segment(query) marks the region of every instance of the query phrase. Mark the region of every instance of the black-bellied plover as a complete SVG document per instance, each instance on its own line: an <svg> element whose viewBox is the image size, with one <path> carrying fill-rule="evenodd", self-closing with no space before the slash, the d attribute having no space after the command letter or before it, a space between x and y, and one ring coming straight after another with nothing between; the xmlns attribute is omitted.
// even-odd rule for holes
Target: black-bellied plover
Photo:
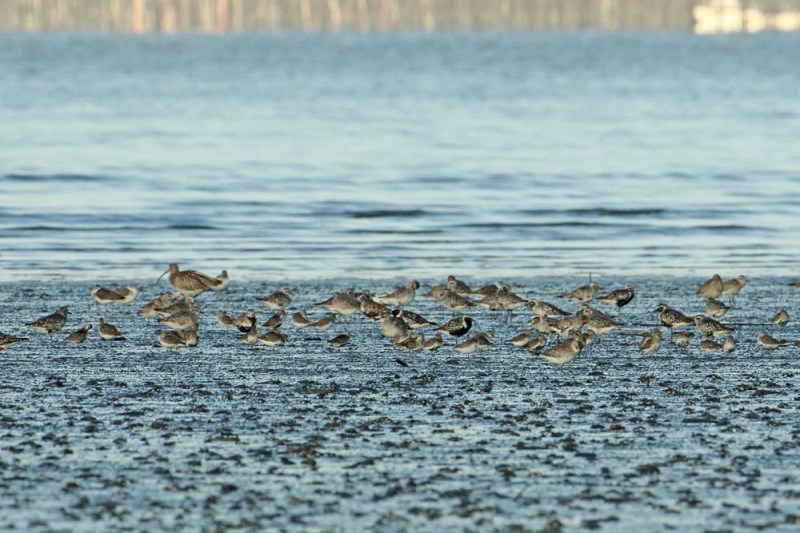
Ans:
<svg viewBox="0 0 800 533"><path fill-rule="evenodd" d="M531 299L528 302L528 306L534 316L550 318L559 318L569 316L569 314L556 306L543 300Z"/></svg>
<svg viewBox="0 0 800 533"><path fill-rule="evenodd" d="M729 309L727 305L720 301L714 298L709 298L706 303L704 309L705 314L714 318L720 318L726 314Z"/></svg>
<svg viewBox="0 0 800 533"><path fill-rule="evenodd" d="M723 283L722 295L729 296L732 302L746 284L748 280L745 275L740 275L735 278L728 280Z"/></svg>
<svg viewBox="0 0 800 533"><path fill-rule="evenodd" d="M28 340L27 338L18 337L10 334L0 333L0 350L5 349Z"/></svg>
<svg viewBox="0 0 800 533"><path fill-rule="evenodd" d="M492 345L492 341L494 333L492 330L488 330L488 331L477 333L476 336L478 342L478 346L479 350L488 348Z"/></svg>
<svg viewBox="0 0 800 533"><path fill-rule="evenodd" d="M409 332L404 336L399 336L393 339L393 344L413 352L417 352L423 348L425 341L424 336L418 332Z"/></svg>
<svg viewBox="0 0 800 533"><path fill-rule="evenodd" d="M405 309L396 308L391 311L391 314L402 319L410 329L418 329L430 326L435 326L436 324L428 320L419 314Z"/></svg>
<svg viewBox="0 0 800 533"><path fill-rule="evenodd" d="M187 310L188 311L181 311L161 319L158 323L168 328L180 331L188 329L196 325L197 321L197 314Z"/></svg>
<svg viewBox="0 0 800 533"><path fill-rule="evenodd" d="M62 307L54 313L45 316L26 324L26 326L35 331L43 333L51 334L62 329L66 323L69 312L67 307Z"/></svg>
<svg viewBox="0 0 800 533"><path fill-rule="evenodd" d="M586 322L585 324L587 329L597 335L602 335L620 327L622 324L606 316L593 315L586 318Z"/></svg>
<svg viewBox="0 0 800 533"><path fill-rule="evenodd" d="M570 292L561 295L558 297L573 300L579 303L585 303L592 300L600 287L596 282L591 282L588 284L577 288Z"/></svg>
<svg viewBox="0 0 800 533"><path fill-rule="evenodd" d="M501 281L497 281L493 283L485 286L473 291L472 295L484 297L488 296L492 296L496 294L498 290L509 290L510 292L511 288L508 284Z"/></svg>
<svg viewBox="0 0 800 533"><path fill-rule="evenodd" d="M252 309L248 309L243 313L233 319L234 326L241 332L244 333L250 330L254 326L257 321L254 310Z"/></svg>
<svg viewBox="0 0 800 533"><path fill-rule="evenodd" d="M65 339L65 342L76 343L80 343L84 342L87 337L88 332L93 328L93 324L87 322L84 326L68 335Z"/></svg>
<svg viewBox="0 0 800 533"><path fill-rule="evenodd" d="M301 310L301 311L294 313L291 318L291 321L294 327L299 328L297 329L304 328L310 326L312 322L308 319L306 310Z"/></svg>
<svg viewBox="0 0 800 533"><path fill-rule="evenodd" d="M165 275L169 273L169 281L171 285L183 295L194 297L208 290L221 285L223 281L194 270L189 270L181 271L178 265L174 263L169 265L169 269L159 277L159 281Z"/></svg>
<svg viewBox="0 0 800 533"><path fill-rule="evenodd" d="M780 326L784 326L789 323L790 318L787 310L783 309L776 314L772 319L773 323Z"/></svg>
<svg viewBox="0 0 800 533"><path fill-rule="evenodd" d="M459 337L465 335L471 328L475 320L471 316L461 315L450 320L442 326L434 331L446 334L450 336Z"/></svg>
<svg viewBox="0 0 800 533"><path fill-rule="evenodd" d="M278 310L286 308L291 302L293 298L293 292L288 288L283 288L267 296L256 298L256 300L263 303L272 310Z"/></svg>
<svg viewBox="0 0 800 533"><path fill-rule="evenodd" d="M702 298L708 299L709 298L718 298L723 293L723 282L719 274L715 274L714 276L701 284L696 294Z"/></svg>
<svg viewBox="0 0 800 533"><path fill-rule="evenodd" d="M455 346L456 351L463 354L468 354L475 353L479 348L479 340L477 334L470 335L466 340L459 343Z"/></svg>
<svg viewBox="0 0 800 533"><path fill-rule="evenodd" d="M468 296L472 294L473 290L464 282L458 279L452 275L448 276L447 286L448 290L457 294L461 296Z"/></svg>
<svg viewBox="0 0 800 533"><path fill-rule="evenodd" d="M603 296L597 298L597 300L605 304L620 308L626 305L632 301L635 295L635 288L631 285L627 285L623 288L614 290Z"/></svg>
<svg viewBox="0 0 800 533"><path fill-rule="evenodd" d="M577 336L565 340L541 353L539 355L542 359L558 365L563 365L571 361L581 352L584 347L584 342Z"/></svg>
<svg viewBox="0 0 800 533"><path fill-rule="evenodd" d="M217 292L225 291L229 288L230 284L230 279L227 270L224 270L214 278L219 281L219 284L212 286L211 289Z"/></svg>
<svg viewBox="0 0 800 533"><path fill-rule="evenodd" d="M389 309L385 306L372 299L369 292L365 291L357 297L360 303L361 312L366 316L374 320L379 320L384 315L389 313Z"/></svg>
<svg viewBox="0 0 800 533"><path fill-rule="evenodd" d="M236 327L235 319L223 311L218 311L217 315L218 321L223 327Z"/></svg>
<svg viewBox="0 0 800 533"><path fill-rule="evenodd" d="M532 316L531 322L534 329L538 332L543 334L560 333L559 326L559 319L536 316Z"/></svg>
<svg viewBox="0 0 800 533"><path fill-rule="evenodd" d="M679 311L673 309L662 303L655 310L658 314L659 319L662 324L663 325L671 330L683 327L687 327L696 324L693 319L688 317Z"/></svg>
<svg viewBox="0 0 800 533"><path fill-rule="evenodd" d="M381 334L385 337L393 339L397 337L404 337L408 335L409 329L406 323L400 318L395 316L390 313L384 313L381 319Z"/></svg>
<svg viewBox="0 0 800 533"><path fill-rule="evenodd" d="M538 352L542 350L547 344L547 338L543 335L538 335L538 336L531 338L525 346L526 349L531 352Z"/></svg>
<svg viewBox="0 0 800 533"><path fill-rule="evenodd" d="M695 325L697 329L703 337L715 337L731 333L733 330L717 321L711 318L700 315L696 315L694 318Z"/></svg>
<svg viewBox="0 0 800 533"><path fill-rule="evenodd" d="M322 318L316 321L309 324L308 326L315 328L319 330L324 331L328 329L333 325L336 320L336 314L332 313L329 313Z"/></svg>
<svg viewBox="0 0 800 533"><path fill-rule="evenodd" d="M467 307L476 305L467 298L448 290L438 301L443 306L452 312L456 312Z"/></svg>
<svg viewBox="0 0 800 533"><path fill-rule="evenodd" d="M563 336L572 336L583 328L587 323L588 319L582 315L576 315L574 316L569 316L557 321L555 328L558 335ZM537 319L541 317L533 317Z"/></svg>

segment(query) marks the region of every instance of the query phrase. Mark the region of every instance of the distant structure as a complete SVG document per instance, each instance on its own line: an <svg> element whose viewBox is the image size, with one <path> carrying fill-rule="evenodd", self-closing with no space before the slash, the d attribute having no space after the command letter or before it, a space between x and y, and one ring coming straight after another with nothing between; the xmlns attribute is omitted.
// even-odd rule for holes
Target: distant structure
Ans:
<svg viewBox="0 0 800 533"><path fill-rule="evenodd" d="M703 33L771 31L800 31L800 0L0 0L0 30L27 31L116 31L137 33L150 32L201 32L300 31L429 31L437 29L470 30L563 30L592 29L608 31L625 30L673 30Z"/></svg>

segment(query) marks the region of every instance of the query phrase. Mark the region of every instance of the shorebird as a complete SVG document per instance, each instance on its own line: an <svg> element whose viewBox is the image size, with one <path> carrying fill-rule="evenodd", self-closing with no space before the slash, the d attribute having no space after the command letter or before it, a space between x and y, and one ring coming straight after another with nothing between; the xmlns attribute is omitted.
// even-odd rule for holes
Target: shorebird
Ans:
<svg viewBox="0 0 800 533"><path fill-rule="evenodd" d="M672 337L672 340L675 345L681 348L687 348L691 341L694 336L694 332L675 332Z"/></svg>
<svg viewBox="0 0 800 533"><path fill-rule="evenodd" d="M438 301L446 308L453 312L456 312L466 307L474 306L475 304L466 298L448 290Z"/></svg>
<svg viewBox="0 0 800 533"><path fill-rule="evenodd" d="M348 343L350 339L350 334L348 330L344 330L342 333L333 338L328 341L333 347L338 348L342 347Z"/></svg>
<svg viewBox="0 0 800 533"><path fill-rule="evenodd" d="M476 337L478 342L478 346L479 350L489 348L492 344L492 340L494 332L491 330L476 334Z"/></svg>
<svg viewBox="0 0 800 533"><path fill-rule="evenodd" d="M724 351L729 353L734 351L737 345L735 340L733 336L729 335L724 341L722 345L722 348Z"/></svg>
<svg viewBox="0 0 800 533"><path fill-rule="evenodd" d="M218 311L217 316L219 323L224 327L237 327L234 319L223 311Z"/></svg>
<svg viewBox="0 0 800 533"><path fill-rule="evenodd" d="M193 327L183 331L169 330L163 330L156 333L156 338L160 346L166 348L179 348L185 346L197 346L199 339L197 333L197 328Z"/></svg>
<svg viewBox="0 0 800 533"><path fill-rule="evenodd" d="M662 324L663 325L671 330L684 327L687 327L695 324L695 321L678 311L669 307L662 303L655 310L658 314L659 319Z"/></svg>
<svg viewBox="0 0 800 533"><path fill-rule="evenodd" d="M257 343L259 335L259 330L257 325L256 325L243 335L237 336L237 340L242 343L251 345Z"/></svg>
<svg viewBox="0 0 800 533"><path fill-rule="evenodd" d="M227 270L223 270L219 275L214 278L220 282L218 285L211 287L212 290L219 292L226 291L229 287L230 283L230 279Z"/></svg>
<svg viewBox="0 0 800 533"><path fill-rule="evenodd" d="M701 349L706 353L712 353L717 351L722 348L722 344L713 341L709 339L703 339L699 344Z"/></svg>
<svg viewBox="0 0 800 533"><path fill-rule="evenodd" d="M546 346L547 340L545 336L540 335L531 339L525 346L526 349L531 352L538 352Z"/></svg>
<svg viewBox="0 0 800 533"><path fill-rule="evenodd" d="M143 306L139 313L142 316L149 319L153 319L160 316L160 311L176 303L175 298L168 292L164 292Z"/></svg>
<svg viewBox="0 0 800 533"><path fill-rule="evenodd" d="M532 325L534 329L538 332L546 335L547 334L553 333L560 334L559 325L560 323L558 319L536 316L532 316Z"/></svg>
<svg viewBox="0 0 800 533"><path fill-rule="evenodd" d="M620 308L631 302L635 295L635 291L633 285L626 285L624 288L615 290L601 297L597 298L597 300L605 304Z"/></svg>
<svg viewBox="0 0 800 533"><path fill-rule="evenodd" d="M197 324L197 315L189 311L182 311L172 314L160 320L158 322L168 328L181 331L189 329Z"/></svg>
<svg viewBox="0 0 800 533"><path fill-rule="evenodd" d="M510 291L511 289L509 285L501 281L497 281L493 283L480 288L472 293L475 296L480 296L484 297L489 296L494 296L498 290L502 290L504 289Z"/></svg>
<svg viewBox="0 0 800 533"><path fill-rule="evenodd" d="M31 329L38 332L51 334L62 329L66 322L68 315L68 307L62 307L57 311L49 315L40 318L32 322L25 324Z"/></svg>
<svg viewBox="0 0 800 533"><path fill-rule="evenodd" d="M528 301L528 305L533 315L545 318L559 318L569 316L569 314L556 306L543 300L530 299Z"/></svg>
<svg viewBox="0 0 800 533"><path fill-rule="evenodd" d="M392 338L393 339L397 337L405 337L409 334L409 329L405 322L400 318L388 313L381 318L381 332L384 337Z"/></svg>
<svg viewBox="0 0 800 533"><path fill-rule="evenodd" d="M533 335L530 330L526 330L521 333L505 341L505 344L509 344L513 346L520 347L525 347L531 339Z"/></svg>
<svg viewBox="0 0 800 533"><path fill-rule="evenodd" d="M330 313L325 316L317 321L312 323L308 324L309 327L313 327L319 330L324 331L330 328L334 323L336 319L336 314Z"/></svg>
<svg viewBox="0 0 800 533"><path fill-rule="evenodd" d="M426 295L427 297L432 299L436 301L440 300L447 292L453 292L449 290L449 289L447 284L442 284L433 287Z"/></svg>
<svg viewBox="0 0 800 533"><path fill-rule="evenodd" d="M111 304L123 302L124 297L112 289L108 289L98 285L94 285L91 291L91 295L97 304L104 306L104 313L106 307Z"/></svg>
<svg viewBox="0 0 800 533"><path fill-rule="evenodd" d="M596 293L600 288L598 284L593 281L588 284L580 287L568 293L560 295L559 297L576 301L580 303L585 303L593 299Z"/></svg>
<svg viewBox="0 0 800 533"><path fill-rule="evenodd" d="M789 284L789 286L796 289L800 289L800 281L796 281L798 282L793 282Z"/></svg>
<svg viewBox="0 0 800 533"><path fill-rule="evenodd" d="M117 303L127 304L135 300L139 293L138 287L134 284L129 284L122 288L114 290L114 291L122 297L122 301Z"/></svg>
<svg viewBox="0 0 800 533"><path fill-rule="evenodd" d="M298 329L310 326L312 323L307 317L307 311L303 310L292 315L291 321L294 327L298 328Z"/></svg>
<svg viewBox="0 0 800 533"><path fill-rule="evenodd" d="M701 284L696 295L706 299L711 298L717 298L722 294L724 285L722 280L719 274L715 274L713 277Z"/></svg>
<svg viewBox="0 0 800 533"><path fill-rule="evenodd" d="M65 342L76 343L80 343L84 342L86 338L89 331L93 328L93 324L87 323L81 328L68 335L65 339Z"/></svg>
<svg viewBox="0 0 800 533"><path fill-rule="evenodd" d="M729 309L724 303L718 300L713 298L709 298L706 303L704 310L706 314L714 318L720 318L726 314Z"/></svg>
<svg viewBox="0 0 800 533"><path fill-rule="evenodd" d="M332 312L334 312L344 316L348 316L353 314L361 309L359 300L355 296L352 291L347 291L343 292L336 292L331 297L324 301L316 303L313 305L322 307Z"/></svg>
<svg viewBox="0 0 800 533"><path fill-rule="evenodd" d="M284 288L264 297L257 298L257 301L263 302L268 307L273 310L280 310L286 308L291 302L293 298L293 292L288 288Z"/></svg>
<svg viewBox="0 0 800 533"><path fill-rule="evenodd" d="M402 319L410 329L418 329L430 326L435 326L436 324L429 321L420 315L414 312L398 308L392 310L391 313L394 316Z"/></svg>
<svg viewBox="0 0 800 533"><path fill-rule="evenodd" d="M582 329L587 323L588 319L582 315L578 315L576 316L568 316L556 322L555 328L558 335L565 337L570 337ZM537 319L541 317L533 317Z"/></svg>
<svg viewBox="0 0 800 533"><path fill-rule="evenodd" d="M473 334L466 340L460 343L456 344L455 349L459 352L465 354L469 354L473 353L477 351L479 347L479 340L477 334Z"/></svg>
<svg viewBox="0 0 800 533"><path fill-rule="evenodd" d="M395 337L392 343L413 352L417 352L423 348L425 341L424 337L421 333L415 332L409 332L408 335Z"/></svg>
<svg viewBox="0 0 800 533"><path fill-rule="evenodd" d="M385 305L389 305L401 308L411 302L414 298L417 290L420 286L420 282L413 280L404 286L396 288L393 292L373 298L376 302Z"/></svg>
<svg viewBox="0 0 800 533"><path fill-rule="evenodd" d="M178 265L174 263L169 265L169 268L159 278L158 282L169 272L169 283L184 296L193 297L198 295L212 288L220 286L223 282L198 271L190 270L181 271Z"/></svg>
<svg viewBox="0 0 800 533"><path fill-rule="evenodd" d="M447 289L461 296L468 296L473 293L472 289L464 282L458 279L454 275L449 275L447 283Z"/></svg>
<svg viewBox="0 0 800 533"><path fill-rule="evenodd" d="M585 324L587 329L597 335L605 334L623 325L606 316L593 315L586 318Z"/></svg>
<svg viewBox="0 0 800 533"><path fill-rule="evenodd" d="M257 321L254 310L253 309L249 309L240 315L233 319L233 324L240 332L245 333L251 329L255 325Z"/></svg>
<svg viewBox="0 0 800 533"><path fill-rule="evenodd" d="M740 275L735 278L728 280L723 283L722 295L730 296L731 302L734 302L735 297L744 287L748 280L745 275Z"/></svg>
<svg viewBox="0 0 800 533"><path fill-rule="evenodd" d="M273 329L279 328L282 324L285 317L285 310L279 310L271 316L262 325L265 327Z"/></svg>
<svg viewBox="0 0 800 533"><path fill-rule="evenodd" d="M653 354L660 348L662 337L661 331L659 328L655 328L648 334L644 334L644 338L639 342L639 350L646 354Z"/></svg>
<svg viewBox="0 0 800 533"><path fill-rule="evenodd" d="M13 335L2 333L0 333L0 350L5 349L28 340L27 338L17 337Z"/></svg>
<svg viewBox="0 0 800 533"><path fill-rule="evenodd" d="M757 338L757 343L764 348L770 350L776 349L785 343L785 341L779 340L773 337L762 331L758 333Z"/></svg>
<svg viewBox="0 0 800 533"><path fill-rule="evenodd" d="M433 351L438 350L441 346L443 342L443 338L440 334L436 334L435 336L425 341L423 345L423 351Z"/></svg>
<svg viewBox="0 0 800 533"><path fill-rule="evenodd" d="M711 318L706 317L702 315L698 315L694 317L695 326L702 336L707 337L715 337L730 333L733 331L726 326Z"/></svg>
<svg viewBox="0 0 800 533"><path fill-rule="evenodd" d="M272 330L257 337L257 340L261 343L269 347L277 347L282 345L288 340L288 336L284 334L277 330Z"/></svg>
<svg viewBox="0 0 800 533"><path fill-rule="evenodd" d="M385 306L373 300L368 292L365 292L358 296L361 312L368 317L374 320L378 320L385 314L389 314L389 309Z"/></svg>
<svg viewBox="0 0 800 533"><path fill-rule="evenodd" d="M462 315L452 319L442 326L434 331L438 333L443 333L455 337L459 337L467 333L473 325L474 319L470 316Z"/></svg>
<svg viewBox="0 0 800 533"><path fill-rule="evenodd" d="M790 318L787 310L783 309L776 314L772 319L773 323L780 326L784 326L789 323Z"/></svg>
<svg viewBox="0 0 800 533"><path fill-rule="evenodd" d="M100 337L104 340L111 340L119 338L123 338L121 332L113 325L105 322L105 320L101 317L99 320L99 331Z"/></svg>
<svg viewBox="0 0 800 533"><path fill-rule="evenodd" d="M542 359L558 365L563 365L571 361L581 352L585 345L579 337L573 337L562 342L552 347L539 355Z"/></svg>

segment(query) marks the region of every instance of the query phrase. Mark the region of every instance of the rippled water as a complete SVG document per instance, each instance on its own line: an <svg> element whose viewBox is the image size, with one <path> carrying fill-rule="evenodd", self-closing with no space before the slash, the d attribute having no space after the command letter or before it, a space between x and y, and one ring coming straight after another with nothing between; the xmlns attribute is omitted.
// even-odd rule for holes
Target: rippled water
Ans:
<svg viewBox="0 0 800 533"><path fill-rule="evenodd" d="M800 255L797 237L800 226L800 109L797 35L700 37L680 34L431 34L393 35L254 35L242 36L0 35L0 280L153 277L173 261L211 272L226 268L238 279L427 276L456 272L478 276L581 273L793 273Z"/></svg>

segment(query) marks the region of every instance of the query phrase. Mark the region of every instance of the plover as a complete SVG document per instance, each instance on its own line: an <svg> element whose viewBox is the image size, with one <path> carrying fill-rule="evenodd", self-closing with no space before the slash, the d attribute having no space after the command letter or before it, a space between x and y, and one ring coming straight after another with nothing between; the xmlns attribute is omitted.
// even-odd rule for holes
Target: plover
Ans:
<svg viewBox="0 0 800 533"><path fill-rule="evenodd" d="M26 326L38 332L51 334L60 330L64 327L69 313L67 307L62 307L57 311L49 315L40 318L32 322L26 324Z"/></svg>
<svg viewBox="0 0 800 533"><path fill-rule="evenodd" d="M93 324L87 323L81 328L68 335L65 339L65 342L76 343L80 343L84 342L86 338L89 331L93 328Z"/></svg>
<svg viewBox="0 0 800 533"><path fill-rule="evenodd" d="M26 338L18 337L10 334L0 333L0 350L2 350L23 342L29 340Z"/></svg>
<svg viewBox="0 0 800 533"><path fill-rule="evenodd" d="M259 329L257 325L254 325L248 332L243 335L238 335L237 340L242 343L252 345L258 342L259 333Z"/></svg>
<svg viewBox="0 0 800 533"><path fill-rule="evenodd" d="M703 337L716 337L733 332L730 328L711 318L706 317L702 315L698 315L694 317L695 326Z"/></svg>
<svg viewBox="0 0 800 533"><path fill-rule="evenodd" d="M595 315L587 318L585 324L587 329L597 335L601 335L609 332L621 326L622 324L608 317Z"/></svg>
<svg viewBox="0 0 800 533"><path fill-rule="evenodd" d="M540 333L545 334L556 333L556 334L560 333L559 326L559 320L554 318L550 318L537 316L532 316L532 325L535 330Z"/></svg>
<svg viewBox="0 0 800 533"><path fill-rule="evenodd" d="M624 288L618 289L596 299L605 304L620 308L631 302L635 295L635 291L633 285L626 285Z"/></svg>
<svg viewBox="0 0 800 533"><path fill-rule="evenodd" d="M288 288L284 288L266 296L255 299L263 303L272 310L280 310L286 308L291 302L293 298L293 292Z"/></svg>
<svg viewBox="0 0 800 533"><path fill-rule="evenodd" d="M214 287L221 285L222 281L195 270L189 270L181 271L178 265L174 263L169 265L169 269L159 277L159 281L165 275L169 273L169 281L171 285L183 295L194 297Z"/></svg>
<svg viewBox="0 0 800 533"><path fill-rule="evenodd" d="M449 290L438 300L441 305L453 312L469 307L476 305L466 298L458 295Z"/></svg>
<svg viewBox="0 0 800 533"><path fill-rule="evenodd" d="M348 316L353 314L361 309L361 304L352 291L347 291L343 292L336 292L328 299L314 304L315 306L319 306L344 316Z"/></svg>
<svg viewBox="0 0 800 533"><path fill-rule="evenodd" d="M436 301L440 300L443 296L447 294L447 292L453 292L449 290L449 289L447 284L442 284L433 287L426 295L428 297Z"/></svg>
<svg viewBox="0 0 800 533"><path fill-rule="evenodd" d="M189 311L181 311L179 312L168 316L160 320L159 323L167 327L167 328L181 331L193 327L197 321L197 315Z"/></svg>
<svg viewBox="0 0 800 533"><path fill-rule="evenodd" d="M366 316L374 320L379 320L384 315L389 313L389 309L385 306L373 300L367 291L358 296L361 312Z"/></svg>
<svg viewBox="0 0 800 533"><path fill-rule="evenodd" d="M663 325L671 330L683 327L687 327L695 324L695 321L678 311L669 307L662 303L655 310L658 314L659 319L662 324Z"/></svg>
<svg viewBox="0 0 800 533"><path fill-rule="evenodd" d="M334 347L338 348L342 347L348 343L350 339L350 334L348 330L344 330L342 333L333 338L328 340L329 344Z"/></svg>
<svg viewBox="0 0 800 533"><path fill-rule="evenodd" d="M588 319L582 315L577 315L575 316L568 316L556 322L555 328L559 336L570 336L570 337L576 333L586 325ZM541 317L533 317L537 319Z"/></svg>
<svg viewBox="0 0 800 533"><path fill-rule="evenodd" d="M234 319L223 311L218 311L217 315L218 321L223 327L236 327L236 323Z"/></svg>
<svg viewBox="0 0 800 533"><path fill-rule="evenodd" d="M433 326L437 325L414 312L398 308L391 310L391 314L403 320L410 329L419 329L429 326Z"/></svg>
<svg viewBox="0 0 800 533"><path fill-rule="evenodd" d="M488 296L492 296L496 294L498 290L504 289L510 291L511 289L509 285L501 281L497 281L493 283L480 288L480 289L473 291L473 296L480 296L484 297Z"/></svg>
<svg viewBox="0 0 800 533"><path fill-rule="evenodd" d="M722 345L722 348L724 351L729 353L734 351L737 345L737 344L733 336L729 335L724 341Z"/></svg>
<svg viewBox="0 0 800 533"><path fill-rule="evenodd" d="M704 311L708 316L715 318L720 318L726 314L729 309L724 303L718 300L713 298L709 298L706 303Z"/></svg>
<svg viewBox="0 0 800 533"><path fill-rule="evenodd" d="M644 338L639 342L639 350L646 354L653 354L660 348L662 337L661 331L659 328L655 328L649 333L644 335Z"/></svg>
<svg viewBox="0 0 800 533"><path fill-rule="evenodd" d="M776 314L772 319L773 323L780 326L784 326L789 323L790 318L787 310L783 309Z"/></svg>
<svg viewBox="0 0 800 533"><path fill-rule="evenodd" d="M565 340L558 344L539 354L542 359L558 365L563 365L571 361L581 352L584 347L582 340L576 336Z"/></svg>
<svg viewBox="0 0 800 533"><path fill-rule="evenodd" d="M123 338L121 332L112 324L106 323L102 316L99 320L99 331L100 337L104 340L110 340Z"/></svg>
<svg viewBox="0 0 800 533"><path fill-rule="evenodd" d="M757 343L764 348L770 350L776 349L785 343L785 341L779 340L773 337L762 331L757 334Z"/></svg>
<svg viewBox="0 0 800 533"><path fill-rule="evenodd" d="M476 337L478 342L478 346L479 350L489 348L492 344L492 340L494 332L491 330L489 330L484 332L476 334Z"/></svg>
<svg viewBox="0 0 800 533"><path fill-rule="evenodd" d="M576 301L580 303L585 303L592 300L600 287L596 282L591 282L588 284L580 287L568 293L560 295L559 297Z"/></svg>
<svg viewBox="0 0 800 533"><path fill-rule="evenodd" d="M448 290L457 294L461 296L468 296L473 293L472 289L464 282L458 279L452 275L448 276L447 286Z"/></svg>
<svg viewBox="0 0 800 533"><path fill-rule="evenodd" d="M244 333L250 330L255 324L257 320L253 309L249 309L243 313L235 318L233 320L234 325L240 332Z"/></svg>
<svg viewBox="0 0 800 533"><path fill-rule="evenodd" d="M184 342L179 332L172 330L163 330L156 333L156 339L160 346L164 348L178 348L184 346Z"/></svg>
<svg viewBox="0 0 800 533"><path fill-rule="evenodd" d="M375 301L384 305L390 305L396 307L402 307L411 302L414 298L417 290L420 286L419 281L413 280L404 286L396 288L393 292L373 298Z"/></svg>
<svg viewBox="0 0 800 533"><path fill-rule="evenodd" d="M423 350L428 351L433 351L438 350L441 346L443 342L443 338L440 334L436 334L435 336L431 338L426 340L423 345Z"/></svg>
<svg viewBox="0 0 800 533"><path fill-rule="evenodd" d="M530 299L528 302L528 306L534 316L550 318L560 318L570 315L566 312L554 305L545 301L534 299Z"/></svg>
<svg viewBox="0 0 800 533"><path fill-rule="evenodd" d="M709 298L717 298L723 293L723 282L719 274L715 274L713 277L701 284L697 292L697 296L708 299Z"/></svg>
<svg viewBox="0 0 800 533"><path fill-rule="evenodd" d="M400 318L388 313L381 318L381 332L383 336L389 338L404 337L408 335L409 329L405 322Z"/></svg>
<svg viewBox="0 0 800 533"><path fill-rule="evenodd" d="M462 336L470 330L475 320L470 316L462 315L452 319L441 327L435 330L438 333L443 333L451 336L458 337Z"/></svg>

